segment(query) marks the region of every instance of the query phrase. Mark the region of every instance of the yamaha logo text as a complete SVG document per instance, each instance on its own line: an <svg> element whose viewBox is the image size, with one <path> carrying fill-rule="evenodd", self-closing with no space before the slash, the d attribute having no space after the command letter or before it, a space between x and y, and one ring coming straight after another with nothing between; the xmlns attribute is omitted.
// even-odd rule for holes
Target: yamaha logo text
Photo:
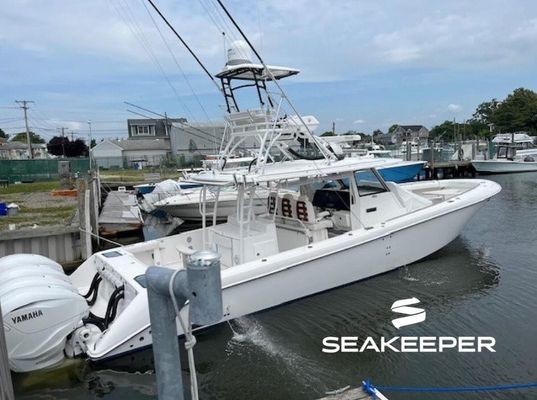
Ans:
<svg viewBox="0 0 537 400"><path fill-rule="evenodd" d="M41 310L37 310L28 313L19 315L20 316L12 317L12 320L14 324L15 324L19 323L33 319L43 316L43 312Z"/></svg>

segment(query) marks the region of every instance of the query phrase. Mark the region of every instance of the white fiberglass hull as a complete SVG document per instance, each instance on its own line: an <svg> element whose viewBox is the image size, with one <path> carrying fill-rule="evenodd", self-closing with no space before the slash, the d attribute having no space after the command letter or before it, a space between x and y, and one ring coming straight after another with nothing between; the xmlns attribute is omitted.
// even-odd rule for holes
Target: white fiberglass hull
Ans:
<svg viewBox="0 0 537 400"><path fill-rule="evenodd" d="M440 249L457 237L470 218L476 213L486 200L498 192L501 188L493 182L481 181L477 189L439 204L396 218L366 230L355 230L330 239L297 248L262 259L222 270L224 321L264 310L307 296L377 275L417 261ZM86 353L90 358L98 360L120 355L150 345L151 341L147 296L139 294L122 312L99 341ZM121 263L123 256L131 265L134 258L128 253L129 247L123 248L116 262ZM419 182L405 185L420 188L427 183ZM132 271L131 276L137 276L140 272ZM183 334L178 326L178 335ZM149 242L141 245L149 246Z"/></svg>
<svg viewBox="0 0 537 400"><path fill-rule="evenodd" d="M505 159L501 160L476 160L472 161L472 164L478 173L507 173L528 172L537 171L537 162L513 161Z"/></svg>

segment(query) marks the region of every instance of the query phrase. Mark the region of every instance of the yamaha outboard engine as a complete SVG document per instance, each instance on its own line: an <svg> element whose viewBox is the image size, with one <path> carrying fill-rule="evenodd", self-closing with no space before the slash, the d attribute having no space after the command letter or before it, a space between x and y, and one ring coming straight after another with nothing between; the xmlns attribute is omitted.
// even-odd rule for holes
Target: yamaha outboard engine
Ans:
<svg viewBox="0 0 537 400"><path fill-rule="evenodd" d="M86 300L71 283L69 277L65 275L61 266L57 263L43 256L28 254L19 254L0 258L0 299L10 367L14 372L24 372L49 367L61 361L64 357L66 338L82 324L82 320L89 314L89 307Z"/></svg>

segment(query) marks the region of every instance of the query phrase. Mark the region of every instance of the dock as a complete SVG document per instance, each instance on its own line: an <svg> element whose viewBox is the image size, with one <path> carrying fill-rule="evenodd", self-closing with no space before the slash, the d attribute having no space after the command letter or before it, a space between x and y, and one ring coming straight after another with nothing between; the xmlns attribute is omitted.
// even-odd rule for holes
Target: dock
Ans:
<svg viewBox="0 0 537 400"><path fill-rule="evenodd" d="M98 219L99 233L104 236L116 236L122 233L137 231L141 230L143 225L143 219L135 195L125 190L109 192Z"/></svg>
<svg viewBox="0 0 537 400"><path fill-rule="evenodd" d="M455 178L470 177L475 178L476 172L472 165L471 161L463 160L465 161L455 161L435 162L433 163L429 162L425 165L424 169L425 173L425 179L433 179L435 180L440 179Z"/></svg>

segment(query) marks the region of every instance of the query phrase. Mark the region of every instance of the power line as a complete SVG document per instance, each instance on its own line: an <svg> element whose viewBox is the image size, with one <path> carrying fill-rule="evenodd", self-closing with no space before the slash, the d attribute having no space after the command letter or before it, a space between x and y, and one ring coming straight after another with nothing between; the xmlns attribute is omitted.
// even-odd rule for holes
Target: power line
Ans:
<svg viewBox="0 0 537 400"><path fill-rule="evenodd" d="M147 0L163 20L166 24L189 52L201 67L208 77L214 83L220 93L222 91L220 87L215 80L211 74L204 65L179 34L157 7L152 0Z"/></svg>
<svg viewBox="0 0 537 400"><path fill-rule="evenodd" d="M134 15L126 1L123 5L119 4L119 6L123 8L123 12L125 13L125 17L121 14L120 10L116 8L117 13L124 21L149 56L149 57L157 67L164 78L174 93L178 102L185 110L188 115L193 119L195 119L193 114L185 103L181 99L181 97L165 71L162 65L153 51L150 42L148 41L139 25L136 21Z"/></svg>
<svg viewBox="0 0 537 400"><path fill-rule="evenodd" d="M145 3L145 0L140 0L150 18L158 32L167 49L175 63L177 67L183 76L183 78L196 100L208 120L211 120L208 114L191 84L179 62L177 58L171 48L162 32Z"/></svg>
<svg viewBox="0 0 537 400"><path fill-rule="evenodd" d="M134 104L126 101L123 102L128 105L142 110L158 116L162 118L166 118L166 116L155 112L148 109ZM132 111L127 110L127 111L132 112ZM147 117L147 118L152 119L152 118Z"/></svg>

